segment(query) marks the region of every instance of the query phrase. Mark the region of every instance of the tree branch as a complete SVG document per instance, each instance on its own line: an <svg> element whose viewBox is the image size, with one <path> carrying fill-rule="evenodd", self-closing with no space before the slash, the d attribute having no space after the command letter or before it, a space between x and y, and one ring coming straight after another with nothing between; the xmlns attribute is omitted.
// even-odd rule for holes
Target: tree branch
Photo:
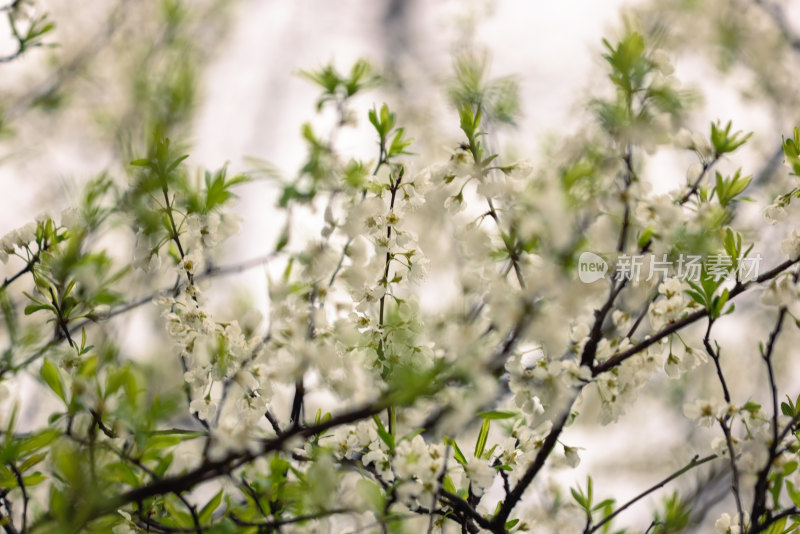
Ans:
<svg viewBox="0 0 800 534"><path fill-rule="evenodd" d="M642 341L623 351L616 354L607 360L597 365L593 370L594 377L617 366L624 361L673 333L707 316L709 311L702 309L694 312L678 320L667 325L659 331L651 335ZM729 300L734 298L752 286L770 280L799 262L800 258L795 260L787 260L751 281L736 284L729 294Z"/></svg>

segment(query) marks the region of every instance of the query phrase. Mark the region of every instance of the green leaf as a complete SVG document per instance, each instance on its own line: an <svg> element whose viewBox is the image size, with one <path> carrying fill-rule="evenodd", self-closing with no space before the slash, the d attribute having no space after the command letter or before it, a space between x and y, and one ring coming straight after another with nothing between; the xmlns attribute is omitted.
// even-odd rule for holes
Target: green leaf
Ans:
<svg viewBox="0 0 800 534"><path fill-rule="evenodd" d="M185 441L191 440L205 435L201 432L182 432L180 433L163 433L153 434L148 437L145 448L148 452L147 455L154 458L163 453L163 449L175 446Z"/></svg>
<svg viewBox="0 0 800 534"><path fill-rule="evenodd" d="M207 523L212 518L214 511L218 508L222 501L224 490L220 489L214 497L202 508L198 514L198 517L201 523Z"/></svg>
<svg viewBox="0 0 800 534"><path fill-rule="evenodd" d="M28 475L23 476L23 482L27 487L31 487L39 484L45 481L46 479L45 475L38 471Z"/></svg>
<svg viewBox="0 0 800 534"><path fill-rule="evenodd" d="M119 462L112 462L104 467L104 475L108 481L125 484L132 487L138 486L140 482L139 479L129 465L121 461Z"/></svg>
<svg viewBox="0 0 800 534"><path fill-rule="evenodd" d="M177 508L171 498L164 498L163 502L165 509L173 521L175 522L176 526L183 527L192 527L194 523L192 518L189 513L181 509Z"/></svg>
<svg viewBox="0 0 800 534"><path fill-rule="evenodd" d="M609 498L602 501L593 507L592 510L595 511L600 510L607 507L612 507L613 505L616 501L612 498Z"/></svg>
<svg viewBox="0 0 800 534"><path fill-rule="evenodd" d="M408 154L405 149L410 146L413 141L412 139L403 139L404 132L404 128L398 128L388 150L388 156L394 156L404 154Z"/></svg>
<svg viewBox="0 0 800 534"><path fill-rule="evenodd" d="M719 122L711 123L711 132L710 139L716 156L732 152L744 144L753 134L752 132L745 134L741 131L730 134L732 124L730 120L723 129Z"/></svg>
<svg viewBox="0 0 800 534"><path fill-rule="evenodd" d="M158 464L153 470L158 476L163 477L168 469L171 465L174 459L174 453L171 452L165 455L161 455L157 458Z"/></svg>
<svg viewBox="0 0 800 534"><path fill-rule="evenodd" d="M800 491L796 490L792 482L788 480L785 482L786 486L787 492L795 506L800 507Z"/></svg>
<svg viewBox="0 0 800 534"><path fill-rule="evenodd" d="M788 139L784 138L783 143L783 150L788 162L791 166L795 175L800 175L800 128L795 127L794 132L794 139Z"/></svg>
<svg viewBox="0 0 800 534"><path fill-rule="evenodd" d="M771 525L768 530L765 531L765 534L783 534L786 526L787 518L783 517Z"/></svg>
<svg viewBox="0 0 800 534"><path fill-rule="evenodd" d="M61 435L60 431L50 428L31 435L21 440L18 446L18 453L23 456L37 451L49 445Z"/></svg>
<svg viewBox="0 0 800 534"><path fill-rule="evenodd" d="M790 461L783 465L783 476L787 476L794 472L798 467L798 462L796 461Z"/></svg>
<svg viewBox="0 0 800 534"><path fill-rule="evenodd" d="M460 126L469 141L470 140L474 139L476 134L476 129L478 125L473 110L473 106L470 104L464 104L459 109Z"/></svg>
<svg viewBox="0 0 800 534"><path fill-rule="evenodd" d="M47 456L47 452L44 452L31 455L18 466L19 471L23 472L29 469L44 460Z"/></svg>
<svg viewBox="0 0 800 534"><path fill-rule="evenodd" d="M656 233L655 228L648 226L642 232L637 242L637 245L640 250L644 249L652 240Z"/></svg>
<svg viewBox="0 0 800 534"><path fill-rule="evenodd" d="M484 451L490 428L490 419L484 419L475 446L474 455L476 458L480 458Z"/></svg>
<svg viewBox="0 0 800 534"><path fill-rule="evenodd" d="M377 433L380 438L387 446L390 452L394 451L395 443L395 437L387 431L379 416L373 414L373 419L376 423L377 427Z"/></svg>
<svg viewBox="0 0 800 534"><path fill-rule="evenodd" d="M167 167L166 172L166 173L170 173L171 172L183 161L189 157L189 155L182 155L177 158Z"/></svg>
<svg viewBox="0 0 800 534"><path fill-rule="evenodd" d="M692 300L696 302L706 308L706 304L705 297L696 291L692 290L685 290L685 293L690 296Z"/></svg>
<svg viewBox="0 0 800 534"><path fill-rule="evenodd" d="M50 310L55 312L55 308L51 305L47 304L29 304L24 309L24 313L26 316L34 313L41 310Z"/></svg>
<svg viewBox="0 0 800 534"><path fill-rule="evenodd" d="M743 407L743 409L754 414L758 412L761 407L760 403L757 402L752 400L748 400Z"/></svg>
<svg viewBox="0 0 800 534"><path fill-rule="evenodd" d="M725 304L729 298L729 290L725 287L721 295L717 296L712 299L712 306L710 312L711 318L718 318L722 313L723 308Z"/></svg>
<svg viewBox="0 0 800 534"><path fill-rule="evenodd" d="M356 489L361 496L370 506L374 510L383 513L385 502L385 498L381 487L376 483L366 479L361 479L356 482Z"/></svg>
<svg viewBox="0 0 800 534"><path fill-rule="evenodd" d="M448 492L454 494L457 492L456 488L453 481L449 475L446 475L443 480L442 485L443 489Z"/></svg>
<svg viewBox="0 0 800 534"><path fill-rule="evenodd" d="M463 465L467 465L467 461L465 456L458 446L454 439L447 436L444 437L444 444L449 445L453 448L454 453L454 457L459 464Z"/></svg>
<svg viewBox="0 0 800 534"><path fill-rule="evenodd" d="M477 414L477 417L485 419L496 420L506 419L514 417L516 414L512 412L504 411L485 411Z"/></svg>
<svg viewBox="0 0 800 534"><path fill-rule="evenodd" d="M40 376L55 393L66 403L66 397L64 387L60 373L58 369L49 358L45 358L40 371Z"/></svg>
<svg viewBox="0 0 800 534"><path fill-rule="evenodd" d="M580 489L570 488L571 494L574 499L580 506L586 510L591 509L587 502L585 497Z"/></svg>

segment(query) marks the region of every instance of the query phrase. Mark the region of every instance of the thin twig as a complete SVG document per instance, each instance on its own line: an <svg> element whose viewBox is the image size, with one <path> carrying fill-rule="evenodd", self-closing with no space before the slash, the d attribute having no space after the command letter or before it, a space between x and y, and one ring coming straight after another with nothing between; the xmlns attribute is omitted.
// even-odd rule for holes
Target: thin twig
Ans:
<svg viewBox="0 0 800 534"><path fill-rule="evenodd" d="M713 454L700 459L696 456L686 465L677 471L671 474L662 480L634 497L619 507L601 521L592 527L587 533L590 534L598 530L624 510L653 492L661 488L673 480L681 476L685 473L699 466L717 458L717 454Z"/></svg>
<svg viewBox="0 0 800 534"><path fill-rule="evenodd" d="M8 463L15 477L22 494L23 501L22 522L21 530L24 534L27 530L27 521L29 501L29 497L22 474L14 463Z"/></svg>

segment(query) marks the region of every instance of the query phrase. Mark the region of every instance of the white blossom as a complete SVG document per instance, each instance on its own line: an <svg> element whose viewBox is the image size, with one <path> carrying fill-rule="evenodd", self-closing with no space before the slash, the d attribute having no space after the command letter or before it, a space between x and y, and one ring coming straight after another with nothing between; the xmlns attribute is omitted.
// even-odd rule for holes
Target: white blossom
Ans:
<svg viewBox="0 0 800 534"><path fill-rule="evenodd" d="M781 242L781 250L790 260L794 261L800 258L800 234L798 234L797 230L793 230L791 237L786 239Z"/></svg>
<svg viewBox="0 0 800 534"><path fill-rule="evenodd" d="M698 425L705 427L711 426L719 417L724 408L716 401L704 399L699 399L694 402L684 404L683 409L684 414L688 419L697 420Z"/></svg>
<svg viewBox="0 0 800 534"><path fill-rule="evenodd" d="M788 215L786 208L780 203L773 203L766 208L763 213L763 219L770 224L773 225L786 219Z"/></svg>

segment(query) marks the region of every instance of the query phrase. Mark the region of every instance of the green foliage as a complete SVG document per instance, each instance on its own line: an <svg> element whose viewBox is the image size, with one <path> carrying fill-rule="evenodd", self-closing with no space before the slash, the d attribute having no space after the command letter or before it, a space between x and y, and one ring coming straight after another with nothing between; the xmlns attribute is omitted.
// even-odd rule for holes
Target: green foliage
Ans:
<svg viewBox="0 0 800 534"><path fill-rule="evenodd" d="M454 68L455 78L449 90L449 95L452 103L457 110L469 105L474 108L482 108L488 118L501 124L514 124L520 110L518 81L513 77L506 77L493 79L489 77L489 54L480 54L465 52L456 57Z"/></svg>
<svg viewBox="0 0 800 534"><path fill-rule="evenodd" d="M734 151L748 141L753 134L752 132L745 134L740 131L735 132L731 135L731 121L729 121L723 129L720 122L712 123L711 128L710 140L714 151L714 156L717 157Z"/></svg>
<svg viewBox="0 0 800 534"><path fill-rule="evenodd" d="M661 534L667 534L684 532L690 523L690 507L680 497L676 491L669 496L662 498L662 510L655 511L653 520L654 526L654 533Z"/></svg>
<svg viewBox="0 0 800 534"><path fill-rule="evenodd" d="M400 128L394 129L396 121L396 117L395 113L390 112L387 104L382 104L380 111L373 109L369 111L368 116L369 120L375 128L378 134L381 158L380 162L388 162L397 156L411 154L405 150L413 141L413 139L404 138L404 128ZM390 135L394 130L394 135L391 140L387 145Z"/></svg>
<svg viewBox="0 0 800 534"><path fill-rule="evenodd" d="M721 206L725 208L735 202L740 201L736 197L748 187L752 179L752 176L741 177L741 168L731 177L726 178L716 171L716 185L712 191L711 196L715 194Z"/></svg>
<svg viewBox="0 0 800 534"><path fill-rule="evenodd" d="M38 16L31 17L23 23L27 26L23 31L19 24L21 10L11 9L7 15L8 24L11 30L13 37L17 41L18 49L15 55L20 55L30 48L39 47L44 45L43 37L55 28L55 24L51 21L46 13Z"/></svg>
<svg viewBox="0 0 800 534"><path fill-rule="evenodd" d="M782 147L784 154L795 175L800 176L800 128L796 127L794 129L794 134L793 138L783 138Z"/></svg>
<svg viewBox="0 0 800 534"><path fill-rule="evenodd" d="M62 378L59 370L50 359L45 358L42 365L40 372L41 377L59 398L66 403L67 401Z"/></svg>
<svg viewBox="0 0 800 534"><path fill-rule="evenodd" d="M301 75L315 83L324 90L317 101L317 111L321 110L327 102L332 101L339 103L346 99L367 88L373 87L380 82L380 77L375 74L370 64L363 58L354 63L347 75L340 74L331 63L315 71L300 71Z"/></svg>
<svg viewBox="0 0 800 534"><path fill-rule="evenodd" d="M481 426L475 447L474 454L475 458L480 458L483 456L490 427L490 419L485 417Z"/></svg>
<svg viewBox="0 0 800 534"><path fill-rule="evenodd" d="M660 142L664 134L654 122L655 115L664 114L674 123L681 121L685 110L685 103L691 102L690 93L680 91L659 77L659 67L652 57L651 51L647 48L644 37L639 32L631 31L621 38L615 45L606 40L602 41L607 51L603 56L611 69L609 77L616 89L615 98L609 100L595 99L593 105L599 122L605 131L621 143L640 142L642 136L652 138L652 142Z"/></svg>
<svg viewBox="0 0 800 534"><path fill-rule="evenodd" d="M460 55L450 93L464 141L443 166L418 171L408 159L412 142L390 104L374 104L366 114L378 144L376 165L338 152L338 130L356 125L351 101L380 80L364 59L343 75L331 65L300 73L322 89L316 107L336 115L331 130L307 123L300 130L307 157L291 179L270 172L287 218L268 260L270 321L263 331L252 317L220 318L204 298L200 281L255 265L252 259L218 268L214 225L222 222L247 176L228 174L228 169L191 171L182 133L197 99L197 50L185 32L194 11L179 0L158 2L159 44L143 47L141 66L130 73L134 110L115 133L128 175L122 181L110 170L91 180L78 199L76 211L59 222L48 216L2 240L2 255L25 264L0 287L0 304L9 344L0 359L0 380L32 371L44 393L60 400L43 429L20 433L18 406L11 407L0 443L0 488L5 529L21 515L16 502L32 500L25 532L108 533L119 527L164 532L257 533L291 528L316 530L316 521L339 513L384 533L408 532L414 515L431 530L523 532L574 519L576 504L587 532L613 532L613 519L637 499L616 509L616 499L597 500L591 475L584 487L547 491L537 524L522 511L525 491L563 466L550 461L562 446L569 465L575 465L579 448L561 442L563 427L582 423L590 411L573 409L584 388L597 388L603 418L617 418L624 406L658 369L659 342L679 338L688 365L692 351L686 327L698 305L708 311L709 323L734 310L731 300L751 286L738 279L732 291L723 280L747 256L735 208L752 181L741 169L706 186L700 183L719 158L740 148L751 136L714 122L709 140L691 141L704 169L688 195L657 204L638 183L652 145L669 140L690 99L666 78L668 70L646 36L630 31L616 44L603 41L614 95L591 103L603 129L583 128L577 138L566 140L528 174L524 163L506 163L487 138L499 124L512 124L520 109L515 79L490 80L486 55ZM568 279L581 251L600 243L623 254L634 252L633 236L640 252L659 247L669 254L723 249L734 263L714 272L708 267L685 294L658 299L658 283L618 285L599 291ZM110 320L155 300L169 343L154 343L154 364L143 362L117 340L120 330ZM764 442L770 455L755 491L773 500L754 520L757 526L800 500L793 478L798 462L782 459ZM734 429L737 445L787 421L767 415L772 403L749 400L737 409L706 403L700 416ZM438 314L418 304L420 266L430 255L460 290L457 304ZM681 532L690 527L689 505L675 493L664 499L649 528L655 533ZM301 249L291 242L294 213L302 217L325 206L320 234ZM135 256L120 258L103 242L135 238ZM800 168L800 132L782 147L796 174ZM490 487L505 492L491 514L479 504ZM786 426L781 454L798 452L794 428ZM779 407L785 417L796 419L800 400L789 397ZM766 532L792 531L796 519L787 513ZM566 349L551 331L563 327L577 332ZM672 308L659 326L654 310L665 304ZM136 139L150 134L149 145L125 142L125 133ZM573 349L583 345L588 358L576 361ZM40 25L24 48L48 32ZM667 481L714 457L689 464ZM668 367L681 362L670 346Z"/></svg>
<svg viewBox="0 0 800 534"><path fill-rule="evenodd" d="M709 272L704 268L701 273L700 282L699 284L690 280L686 282L693 288L685 291L686 293L693 301L707 309L711 318L715 319L719 317L734 312L734 304L725 309L724 308L730 296L729 290L725 287L718 295L717 293L723 282L724 278L720 276L716 276Z"/></svg>
<svg viewBox="0 0 800 534"><path fill-rule="evenodd" d="M645 54L645 46L643 38L639 33L633 32L623 37L615 47L608 41L604 39L603 44L608 52L602 56L608 63L613 71L608 76L614 84L627 98L631 98L634 92L642 87L645 77L651 70L652 64Z"/></svg>

